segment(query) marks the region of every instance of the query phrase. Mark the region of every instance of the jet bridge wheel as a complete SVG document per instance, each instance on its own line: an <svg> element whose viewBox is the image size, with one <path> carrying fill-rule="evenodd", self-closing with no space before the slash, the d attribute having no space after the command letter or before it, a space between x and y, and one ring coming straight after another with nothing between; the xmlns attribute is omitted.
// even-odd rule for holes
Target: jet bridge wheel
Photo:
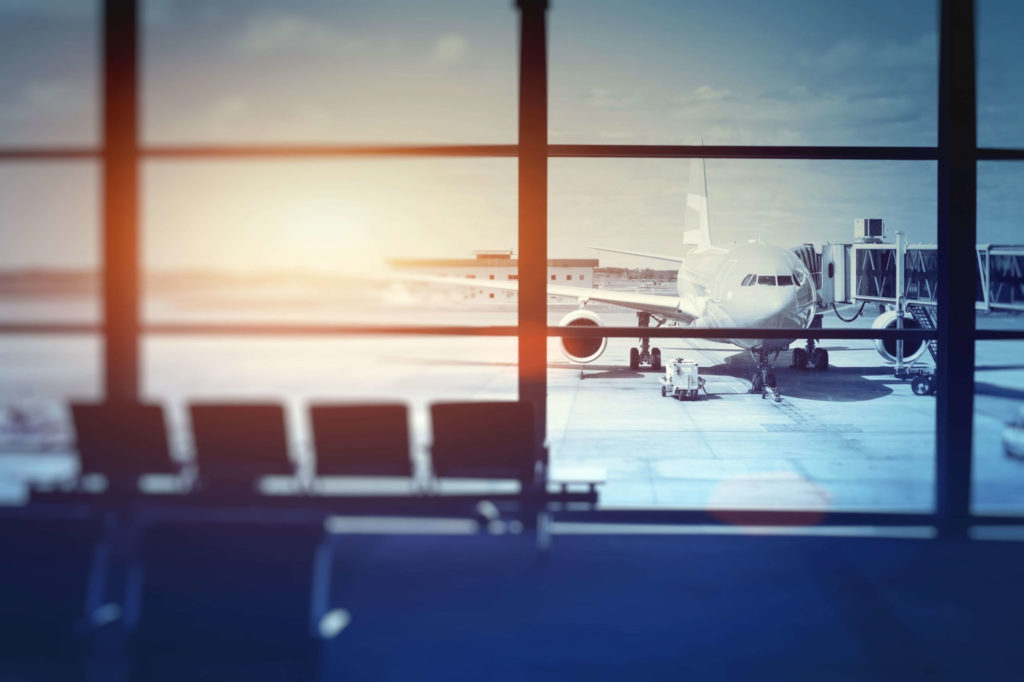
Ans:
<svg viewBox="0 0 1024 682"><path fill-rule="evenodd" d="M921 396L930 395L934 393L935 389L935 383L932 375L926 374L922 374L917 376L912 380L911 387L914 394Z"/></svg>
<svg viewBox="0 0 1024 682"><path fill-rule="evenodd" d="M640 353L638 348L634 347L630 349L630 353L629 366L631 370L637 370L640 365Z"/></svg>

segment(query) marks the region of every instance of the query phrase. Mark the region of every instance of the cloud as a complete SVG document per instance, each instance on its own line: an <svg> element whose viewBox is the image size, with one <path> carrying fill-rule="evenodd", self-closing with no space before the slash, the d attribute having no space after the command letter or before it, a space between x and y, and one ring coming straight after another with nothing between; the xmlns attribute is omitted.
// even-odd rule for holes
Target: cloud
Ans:
<svg viewBox="0 0 1024 682"><path fill-rule="evenodd" d="M847 74L851 72L867 74L872 74L880 70L891 72L899 72L911 69L925 69L937 73L938 65L938 41L936 32L929 32L903 43L890 42L880 45L871 44L862 39L847 38L839 41L820 54L806 56L802 61L804 66L826 74Z"/></svg>
<svg viewBox="0 0 1024 682"><path fill-rule="evenodd" d="M725 100L734 98L732 91L726 88L719 89L708 85L702 85L689 92L675 97L671 100L676 104L684 107L692 105L697 105L710 102L719 102Z"/></svg>
<svg viewBox="0 0 1024 682"><path fill-rule="evenodd" d="M0 14L14 14L57 17L74 17L86 15L98 16L99 8L99 1L88 2L84 0L0 0Z"/></svg>
<svg viewBox="0 0 1024 682"><path fill-rule="evenodd" d="M26 83L12 96L7 97L0 111L0 136L8 137L12 134L31 137L36 134L56 134L61 137L81 135L89 126L95 113L91 106L93 99L88 83L60 79L35 81Z"/></svg>
<svg viewBox="0 0 1024 682"><path fill-rule="evenodd" d="M349 37L331 26L300 15L290 14L267 14L255 17L246 23L241 32L233 42L234 49L244 54L255 56L274 56L288 52L342 53L350 51L360 45L361 41Z"/></svg>
<svg viewBox="0 0 1024 682"><path fill-rule="evenodd" d="M623 95L604 88L592 88L584 94L584 100L587 106L593 109L624 109L631 108L637 105L639 98L635 95Z"/></svg>
<svg viewBox="0 0 1024 682"><path fill-rule="evenodd" d="M634 134L626 131L619 131L602 130L598 134L601 139L614 140L623 140L636 138Z"/></svg>
<svg viewBox="0 0 1024 682"><path fill-rule="evenodd" d="M436 62L447 65L453 64L461 60L466 54L468 50L468 46L466 41L460 34L446 34L439 37L435 42L432 49L432 57Z"/></svg>

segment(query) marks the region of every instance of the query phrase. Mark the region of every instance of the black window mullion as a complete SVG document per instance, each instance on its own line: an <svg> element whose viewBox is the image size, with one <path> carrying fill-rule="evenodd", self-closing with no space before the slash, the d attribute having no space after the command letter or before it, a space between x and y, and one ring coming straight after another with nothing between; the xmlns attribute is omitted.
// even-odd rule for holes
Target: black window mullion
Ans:
<svg viewBox="0 0 1024 682"><path fill-rule="evenodd" d="M519 123L518 160L518 222L519 261L518 342L519 399L532 404L535 410L536 440L540 456L546 459L546 451L541 448L546 435L547 345L546 327L547 311L547 124L547 83L546 24L547 0L517 0L520 17Z"/></svg>
<svg viewBox="0 0 1024 682"><path fill-rule="evenodd" d="M938 333L936 424L936 511L940 536L965 537L970 524L975 338L975 269L977 176L975 59L974 40L974 0L943 0L941 4L940 46L938 191L937 201Z"/></svg>
<svg viewBox="0 0 1024 682"><path fill-rule="evenodd" d="M103 8L103 167L102 180L103 300L105 396L111 402L133 402L139 399L139 326L138 311L139 289L138 162L138 11L137 0L105 0Z"/></svg>

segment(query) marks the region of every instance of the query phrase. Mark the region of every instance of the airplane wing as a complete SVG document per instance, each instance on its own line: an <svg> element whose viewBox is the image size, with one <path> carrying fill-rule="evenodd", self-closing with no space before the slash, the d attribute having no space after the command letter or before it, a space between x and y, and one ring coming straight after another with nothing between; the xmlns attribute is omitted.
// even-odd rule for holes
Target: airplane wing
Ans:
<svg viewBox="0 0 1024 682"><path fill-rule="evenodd" d="M617 249L595 246L588 247L596 250L627 255L659 260L680 264L683 262L683 258L676 256L669 256L658 254Z"/></svg>
<svg viewBox="0 0 1024 682"><path fill-rule="evenodd" d="M552 296L577 299L582 303L596 302L619 306L637 311L650 313L688 324L701 317L703 313L703 305L696 299L631 292L557 285L548 285L547 290L548 295ZM402 273L397 276L400 281L418 282L438 285L517 292L518 282L483 280Z"/></svg>

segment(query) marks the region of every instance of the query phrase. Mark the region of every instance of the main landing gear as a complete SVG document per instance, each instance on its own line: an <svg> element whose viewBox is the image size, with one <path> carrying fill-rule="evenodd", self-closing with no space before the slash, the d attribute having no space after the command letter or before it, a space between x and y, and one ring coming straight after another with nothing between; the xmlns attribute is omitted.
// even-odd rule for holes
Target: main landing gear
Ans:
<svg viewBox="0 0 1024 682"><path fill-rule="evenodd" d="M772 369L772 364L779 351L770 352L763 349L751 351L758 363L758 368L752 376L750 394L760 393L763 399L771 398L777 402L781 402L781 393L778 389L776 377Z"/></svg>
<svg viewBox="0 0 1024 682"><path fill-rule="evenodd" d="M650 348L650 338L642 335L639 340L641 344L639 348L635 347L630 349L630 361L629 365L631 370L637 370L642 365L648 365L655 371L662 369L661 352L659 348ZM638 326L642 329L650 327L650 323L652 318L652 314L645 312L637 312ZM655 318L659 326L664 323L663 319Z"/></svg>
<svg viewBox="0 0 1024 682"><path fill-rule="evenodd" d="M793 350L791 367L797 369L810 369L822 371L827 370L829 366L829 358L827 349L816 347L816 339L808 338L805 348L797 348ZM821 327L821 315L816 315L811 327Z"/></svg>

